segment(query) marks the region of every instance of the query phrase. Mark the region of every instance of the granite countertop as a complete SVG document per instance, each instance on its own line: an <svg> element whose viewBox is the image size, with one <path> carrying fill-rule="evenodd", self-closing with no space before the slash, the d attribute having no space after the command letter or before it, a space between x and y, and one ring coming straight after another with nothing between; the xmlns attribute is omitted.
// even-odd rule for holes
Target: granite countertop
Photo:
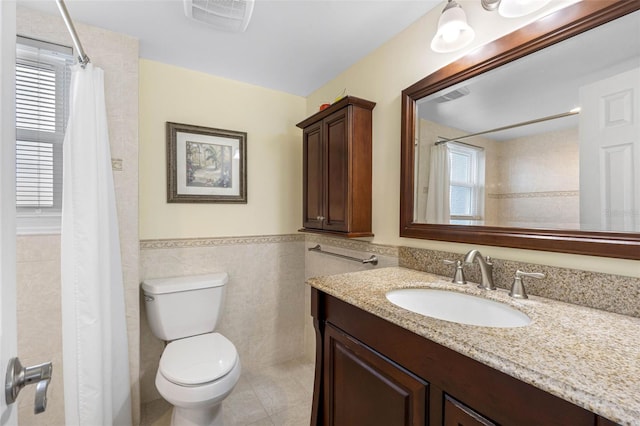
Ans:
<svg viewBox="0 0 640 426"><path fill-rule="evenodd" d="M399 267L392 267L345 274L312 278L306 282L313 287L426 338L613 421L628 425L637 424L640 420L640 319L533 296L526 300L517 300L509 297L506 290L500 289L493 291L478 289L474 283L463 285L452 284L449 278ZM508 304L527 314L531 319L529 326L513 328L499 328L465 325L427 317L398 307L385 299L386 292L400 288L427 288L446 289L481 296Z"/></svg>

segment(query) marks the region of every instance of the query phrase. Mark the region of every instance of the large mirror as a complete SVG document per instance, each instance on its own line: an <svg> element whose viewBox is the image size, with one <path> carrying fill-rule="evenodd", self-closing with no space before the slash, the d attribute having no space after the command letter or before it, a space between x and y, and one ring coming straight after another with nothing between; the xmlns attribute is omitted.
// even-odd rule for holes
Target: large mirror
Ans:
<svg viewBox="0 0 640 426"><path fill-rule="evenodd" d="M495 42L442 69L403 91L401 236L627 258L640 259L640 10L640 1L602 1L577 3Z"/></svg>

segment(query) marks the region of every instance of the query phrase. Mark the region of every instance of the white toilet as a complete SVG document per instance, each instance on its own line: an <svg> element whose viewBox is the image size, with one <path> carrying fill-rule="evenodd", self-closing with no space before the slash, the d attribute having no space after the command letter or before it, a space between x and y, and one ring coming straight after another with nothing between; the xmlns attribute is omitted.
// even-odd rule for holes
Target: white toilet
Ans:
<svg viewBox="0 0 640 426"><path fill-rule="evenodd" d="M235 345L221 334L214 332L222 306L228 277L225 272L205 275L145 280L142 284L148 321L154 336L169 342L162 353L155 382L157 388L162 397L174 406L171 424L177 426L222 426L222 400L230 394L240 377L241 366Z"/></svg>

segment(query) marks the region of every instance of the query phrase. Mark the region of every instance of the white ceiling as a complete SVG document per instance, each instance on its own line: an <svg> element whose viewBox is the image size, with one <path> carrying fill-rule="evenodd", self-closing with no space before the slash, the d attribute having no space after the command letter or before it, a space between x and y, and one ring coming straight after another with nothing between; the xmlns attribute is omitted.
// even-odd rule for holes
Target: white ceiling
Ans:
<svg viewBox="0 0 640 426"><path fill-rule="evenodd" d="M139 38L141 57L302 96L306 96L323 85L400 32L443 1L441 0L256 0L252 18L245 33L229 33L216 30L202 23L191 20L184 15L182 0L66 0L65 3L74 22L81 22ZM55 15L59 14L54 0L17 0L18 5L33 8ZM86 53L91 57L90 48Z"/></svg>

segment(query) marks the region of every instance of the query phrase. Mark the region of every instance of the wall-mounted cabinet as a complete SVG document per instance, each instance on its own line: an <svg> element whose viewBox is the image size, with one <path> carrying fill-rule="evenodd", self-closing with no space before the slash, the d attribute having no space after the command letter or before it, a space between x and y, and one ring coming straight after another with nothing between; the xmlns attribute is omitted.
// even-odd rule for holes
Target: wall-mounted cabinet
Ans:
<svg viewBox="0 0 640 426"><path fill-rule="evenodd" d="M303 130L303 227L302 231L328 233L349 237L363 237L372 236L372 187L372 111L376 103L350 96L348 96L296 125Z"/></svg>

